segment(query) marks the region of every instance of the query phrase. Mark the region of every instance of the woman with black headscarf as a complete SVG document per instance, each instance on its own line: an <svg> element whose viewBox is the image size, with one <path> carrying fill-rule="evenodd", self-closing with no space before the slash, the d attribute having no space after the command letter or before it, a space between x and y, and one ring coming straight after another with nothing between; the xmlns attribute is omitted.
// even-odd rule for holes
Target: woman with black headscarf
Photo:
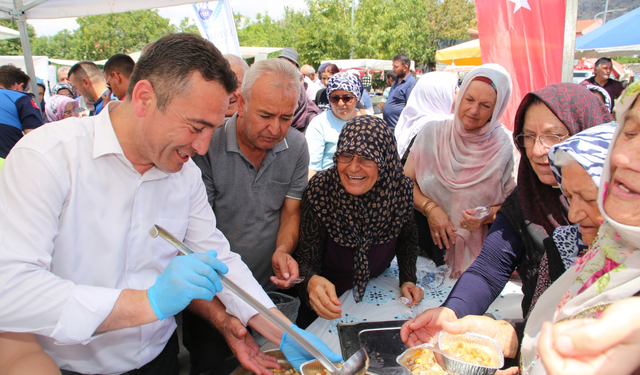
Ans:
<svg viewBox="0 0 640 375"><path fill-rule="evenodd" d="M305 328L318 316L328 319L335 319L341 316L339 296L352 287L355 302L363 301L369 279L378 276L388 268L393 258L397 255L400 273L399 277L402 294L416 304L423 298L423 290L416 286L417 227L413 218L413 182L403 173L396 147L394 135L383 120L372 116L358 116L348 121L340 133L332 167L315 175L310 181L301 203L301 219L299 245L293 255L299 265L300 275L306 278L298 287L302 302L298 317L298 325Z"/></svg>

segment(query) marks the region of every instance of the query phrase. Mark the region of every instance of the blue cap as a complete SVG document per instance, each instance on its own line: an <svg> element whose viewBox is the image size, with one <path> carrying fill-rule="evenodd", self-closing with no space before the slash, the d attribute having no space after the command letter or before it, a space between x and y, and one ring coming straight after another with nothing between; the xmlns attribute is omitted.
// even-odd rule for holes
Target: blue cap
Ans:
<svg viewBox="0 0 640 375"><path fill-rule="evenodd" d="M46 87L42 79L37 77L36 76L36 81L37 85L44 87Z"/></svg>

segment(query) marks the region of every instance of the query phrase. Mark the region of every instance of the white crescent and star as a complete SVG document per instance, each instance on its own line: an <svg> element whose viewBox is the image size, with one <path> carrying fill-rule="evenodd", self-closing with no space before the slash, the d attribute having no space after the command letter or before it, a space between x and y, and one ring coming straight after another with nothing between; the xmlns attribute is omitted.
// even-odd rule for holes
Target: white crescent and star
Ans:
<svg viewBox="0 0 640 375"><path fill-rule="evenodd" d="M531 10L531 9L528 3L528 0L507 0L515 4L514 11L513 10L514 15L520 8L525 8L529 10Z"/></svg>

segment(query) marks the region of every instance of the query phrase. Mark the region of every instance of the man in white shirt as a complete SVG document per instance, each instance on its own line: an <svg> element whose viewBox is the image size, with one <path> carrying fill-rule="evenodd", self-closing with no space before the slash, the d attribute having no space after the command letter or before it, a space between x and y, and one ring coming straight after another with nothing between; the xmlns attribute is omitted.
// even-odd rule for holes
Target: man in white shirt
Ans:
<svg viewBox="0 0 640 375"><path fill-rule="evenodd" d="M17 144L0 172L0 306L0 331L30 332L36 334L41 346L66 374L177 374L177 346L174 315L190 304L222 330L242 364L254 372L267 373L266 367L276 363L261 354L242 326L249 324L282 349L291 361L312 358L292 343L290 338L238 298L222 287L216 271L227 273L227 277L281 316L238 255L230 251L228 242L217 228L197 166L188 159L196 153L205 154L214 128L223 122L230 92L236 90L236 80L226 61L212 43L192 34L172 34L157 41L139 61L133 73L125 102L111 102L99 116L79 119L73 118L34 131ZM188 245L196 254L176 258L176 250L164 240L150 237L148 231L156 223ZM215 293L233 316L228 315L218 300L213 298Z"/></svg>

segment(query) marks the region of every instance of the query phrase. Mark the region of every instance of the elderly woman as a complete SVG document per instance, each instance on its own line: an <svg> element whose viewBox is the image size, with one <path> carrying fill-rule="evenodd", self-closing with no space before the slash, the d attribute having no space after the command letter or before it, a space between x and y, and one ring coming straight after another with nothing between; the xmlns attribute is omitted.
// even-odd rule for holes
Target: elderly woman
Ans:
<svg viewBox="0 0 640 375"><path fill-rule="evenodd" d="M441 121L451 117L454 110L454 104L457 87L458 79L455 74L447 72L429 72L419 79L410 95L406 105L399 118L395 128L395 136L397 141L399 154L405 162L415 137L425 124L432 121Z"/></svg>
<svg viewBox="0 0 640 375"><path fill-rule="evenodd" d="M549 165L548 154L550 147L583 130L612 121L611 115L595 96L585 88L574 84L562 83L551 85L526 95L518 109L515 120L515 131L518 148L523 156L520 161L518 176L518 186L504 203L493 224L480 254L469 269L462 275L441 307L427 310L418 317L402 327L402 339L410 343L421 337L423 342L441 329L443 321L453 320L468 315L482 315L505 286L514 270L517 269L522 279L523 299L522 303L523 317L529 314L539 277L540 262L545 252L544 241L559 227L569 225L568 208Z"/></svg>
<svg viewBox="0 0 640 375"><path fill-rule="evenodd" d="M416 183L414 187L414 205L428 220L428 227L433 243L425 249L438 265L442 263L441 257L443 246L447 249L444 260L451 268L451 278L458 278L469 266L480 252L489 227L502 203L515 187L515 149L511 139L511 132L499 121L508 103L511 92L511 80L509 74L498 64L486 64L471 71L464 80L455 105L454 116L443 120L427 121L416 137L412 150L405 166L405 173ZM485 214L476 216L476 207L485 207Z"/></svg>
<svg viewBox="0 0 640 375"><path fill-rule="evenodd" d="M75 98L73 91L73 87L69 84L64 82L61 82L57 84L52 88L52 95L63 95L71 98Z"/></svg>
<svg viewBox="0 0 640 375"><path fill-rule="evenodd" d="M339 73L334 75L328 80L326 89L331 105L331 110L321 113L312 120L307 129L305 135L309 149L311 174L327 169L334 164L333 157L340 132L347 122L359 114L356 109L357 104L361 98L363 88L360 79L351 74L347 73Z"/></svg>
<svg viewBox="0 0 640 375"><path fill-rule="evenodd" d="M600 86L592 85L585 85L586 88L590 90L593 94L597 96L601 102L605 105L610 112L612 111L612 104L613 104L610 97L608 93L605 89Z"/></svg>
<svg viewBox="0 0 640 375"><path fill-rule="evenodd" d="M640 104L637 99L640 88L640 83L628 88L616 105L619 121L607 156L597 197L598 205L605 219L591 249L545 291L534 308L527 322L521 346L521 374L547 375L545 367L540 363L539 338L545 321L556 323L582 319L600 318L614 302L635 296L640 289L640 198L640 136ZM489 333L501 343L506 356L513 356L517 348L518 339L512 325L474 317L469 317L443 326L453 333L471 331ZM546 323L545 330L551 330L550 325Z"/></svg>
<svg viewBox="0 0 640 375"><path fill-rule="evenodd" d="M332 167L314 176L310 181L301 203L301 219L299 244L293 255L299 265L300 275L305 277L305 281L297 286L302 302L298 317L298 325L306 327L318 316L327 319L335 319L341 316L339 296L352 287L355 301L359 302L363 299L368 281L386 270L393 258L397 256L400 273L399 277L402 294L417 304L423 297L423 290L416 286L417 230L412 214L412 181L403 174L393 135L384 120L371 116L359 116L350 120L341 131L334 157L335 163Z"/></svg>
<svg viewBox="0 0 640 375"><path fill-rule="evenodd" d="M78 101L67 96L61 95L53 95L46 104L45 111L48 122L60 121L60 120L71 117L78 117L79 113L79 108Z"/></svg>

